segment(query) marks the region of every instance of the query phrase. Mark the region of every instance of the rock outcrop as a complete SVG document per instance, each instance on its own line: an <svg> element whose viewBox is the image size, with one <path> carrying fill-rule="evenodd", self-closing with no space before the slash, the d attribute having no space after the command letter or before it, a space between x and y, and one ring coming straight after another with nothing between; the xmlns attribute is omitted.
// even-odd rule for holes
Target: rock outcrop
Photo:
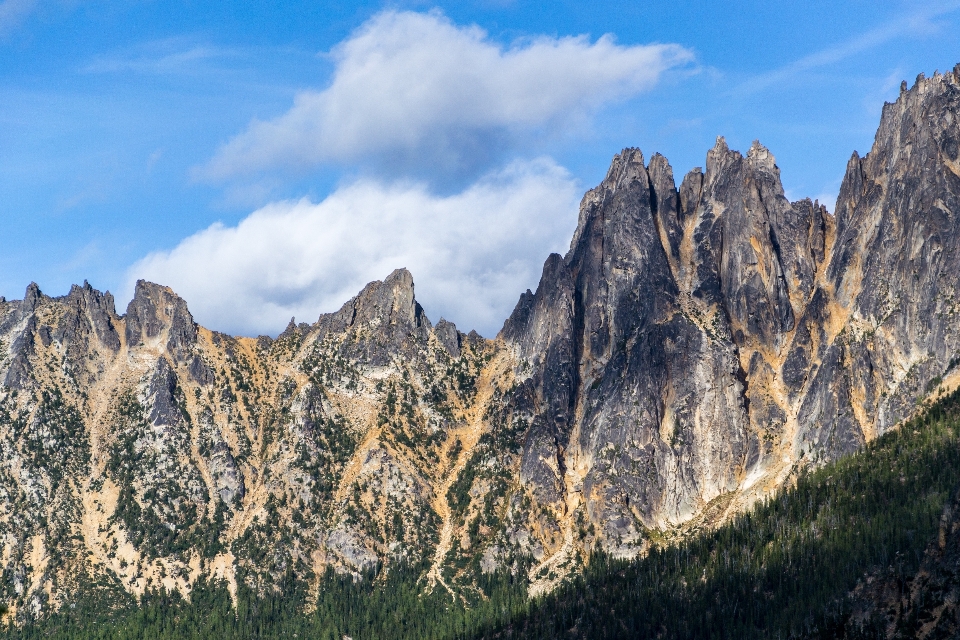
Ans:
<svg viewBox="0 0 960 640"><path fill-rule="evenodd" d="M757 142L743 156L719 138L704 164L677 183L667 159L628 148L616 156L603 182L585 195L569 252L547 257L537 291L524 293L496 339L488 340L442 319L434 326L416 300L412 274L401 268L313 324L292 322L277 338L236 338L198 327L183 300L167 287L141 281L124 315L116 314L113 297L85 285L54 299L31 283L21 301L0 301L0 596L21 620L55 611L73 596L113 584L134 595L161 586L186 592L202 575L264 591L291 575L311 585L327 567L356 574L378 565L422 569L425 588L468 592L486 571L524 572L537 594L577 569L596 545L623 557L635 556L655 541L713 525L784 484L798 468L838 457L892 428L922 403L960 383L960 68L919 81L885 109L872 150L849 162L834 216L818 202L786 200L773 154Z"/></svg>
<svg viewBox="0 0 960 640"><path fill-rule="evenodd" d="M547 547L541 567L546 572L596 541L589 535L571 545L585 523L593 526L603 547L630 556L643 548L647 529L666 529L728 514L778 486L799 465L837 458L894 426L934 392L957 385L960 342L958 317L960 177L955 151L960 130L960 69L924 80L886 106L873 148L865 158L851 158L833 217L818 202L786 200L773 155L756 141L745 156L730 150L722 137L707 155L706 171L691 170L677 188L668 161L656 154L647 165L638 149L619 153L602 184L584 197L578 226L568 254L547 259L537 293L525 292L499 337L517 357L516 377L529 387L531 422L520 471L521 482L567 531L565 544Z"/></svg>

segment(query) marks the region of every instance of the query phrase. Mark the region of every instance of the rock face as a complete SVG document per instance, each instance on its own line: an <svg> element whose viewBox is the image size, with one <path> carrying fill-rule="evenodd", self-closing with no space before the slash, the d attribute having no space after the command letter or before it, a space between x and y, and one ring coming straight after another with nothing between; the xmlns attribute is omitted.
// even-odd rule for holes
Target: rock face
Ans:
<svg viewBox="0 0 960 640"><path fill-rule="evenodd" d="M234 338L197 326L184 301L168 288L140 281L124 316L116 314L113 297L85 284L56 299L30 285L21 301L0 301L0 601L11 602L19 619L43 615L110 582L135 595L160 586L185 592L203 575L264 591L291 573L311 585L329 565L342 573L403 564L423 572L425 588L471 589L483 572L525 572L536 594L575 569L596 545L625 558L641 552L657 537L678 535L719 521L780 486L797 468L841 456L894 426L924 400L960 385L960 68L918 82L885 109L871 153L850 160L834 216L817 202L786 200L772 153L756 142L744 156L719 139L705 161L677 184L667 159L628 148L616 156L604 181L583 198L577 230L566 256L548 256L537 292L525 292L495 340L464 334L445 319L433 326L415 298L412 274L401 268L313 324L292 322L277 338Z"/></svg>
<svg viewBox="0 0 960 640"><path fill-rule="evenodd" d="M595 540L579 532L590 523L603 547L630 556L643 546L646 532L723 516L779 485L797 465L827 460L852 451L909 415L923 398L957 385L960 359L960 252L960 162L956 151L960 127L960 66L951 73L919 80L893 104L886 104L873 148L866 157L852 156L833 217L818 202L786 200L772 154L756 142L745 156L729 149L722 137L707 155L706 172L694 168L677 187L669 164L657 154L646 164L639 150L627 149L616 157L603 183L584 197L577 230L567 255L548 258L537 292L524 294L499 336L520 362L514 372L528 390L531 421L519 474L522 484L551 512L566 541L544 552L541 571L561 566Z"/></svg>

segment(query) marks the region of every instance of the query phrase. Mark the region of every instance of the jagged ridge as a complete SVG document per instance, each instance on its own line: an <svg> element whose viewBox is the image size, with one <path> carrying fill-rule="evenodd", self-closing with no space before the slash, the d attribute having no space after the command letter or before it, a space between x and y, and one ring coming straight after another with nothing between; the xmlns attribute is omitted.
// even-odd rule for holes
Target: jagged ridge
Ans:
<svg viewBox="0 0 960 640"><path fill-rule="evenodd" d="M628 148L616 156L603 183L585 195L569 253L548 257L537 292L525 292L496 340L463 334L444 319L433 326L415 299L412 275L400 269L313 324L292 322L276 340L231 337L197 326L184 301L167 288L141 281L124 316L115 312L113 298L86 285L52 299L31 284L22 301L0 301L0 530L5 577L0 598L13 603L18 620L45 614L103 581L135 594L160 586L185 592L202 575L265 590L288 573L311 585L328 565L349 573L400 562L424 572L424 588L471 594L481 573L503 569L527 573L537 594L578 568L595 544L621 557L633 557L654 542L722 521L781 485L800 466L835 459L893 427L922 401L960 383L960 300L957 296L960 193L960 67L918 82L885 109L871 153L851 158L833 217L816 201L787 202L773 155L756 142L745 157L718 139L705 164L676 183L667 159Z"/></svg>

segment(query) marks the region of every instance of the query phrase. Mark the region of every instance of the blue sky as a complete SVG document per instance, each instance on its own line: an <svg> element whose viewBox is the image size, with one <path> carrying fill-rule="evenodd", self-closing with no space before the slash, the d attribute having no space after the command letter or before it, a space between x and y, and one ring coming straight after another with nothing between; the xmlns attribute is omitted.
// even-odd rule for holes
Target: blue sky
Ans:
<svg viewBox="0 0 960 640"><path fill-rule="evenodd" d="M291 315L307 321L336 308L366 283L404 265L412 270L427 314L493 336L523 289L535 287L546 253L566 250L582 192L600 181L614 153L629 145L668 156L677 178L703 161L718 134L743 151L758 138L776 155L788 196L822 198L831 210L849 153L869 150L883 102L896 99L900 82L960 63L960 2L863 1L786 3L576 2L537 3L505 0L448 3L394 2L86 2L78 0L0 0L0 295L17 299L31 280L53 296L84 280L116 293L121 313L139 276L170 285L186 298L198 321L213 328L243 334L278 333Z"/></svg>

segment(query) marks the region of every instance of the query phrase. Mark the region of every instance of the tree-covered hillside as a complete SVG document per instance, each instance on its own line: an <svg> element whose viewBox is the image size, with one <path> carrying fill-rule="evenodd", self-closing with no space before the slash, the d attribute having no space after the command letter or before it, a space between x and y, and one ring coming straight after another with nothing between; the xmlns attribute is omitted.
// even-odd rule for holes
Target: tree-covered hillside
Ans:
<svg viewBox="0 0 960 640"><path fill-rule="evenodd" d="M358 582L329 573L320 579L317 593L307 593L292 579L288 590L262 598L240 589L235 608L225 587L203 583L192 592L190 603L165 593L152 593L137 604L109 585L87 584L59 614L37 625L7 630L7 638L111 639L144 638L399 638L619 638L882 637L876 618L854 619L851 591L873 571L907 580L917 571L929 543L936 540L941 515L960 484L960 392L956 392L896 430L876 440L859 453L800 476L792 488L719 529L679 544L658 548L637 562L618 561L596 553L583 574L544 599L527 600L523 581L501 575L490 579L472 602L452 599L439 585L432 593L424 593L423 566L389 572ZM942 638L956 621L940 620Z"/></svg>
<svg viewBox="0 0 960 640"><path fill-rule="evenodd" d="M725 638L850 637L881 637L875 619L852 620L849 594L870 570L882 569L904 579L914 574L930 541L936 537L939 519L960 481L960 396L957 391L911 421L866 446L863 451L800 477L793 488L710 534L655 551L635 563L595 557L581 577L532 605L509 623L478 634L488 638Z"/></svg>

